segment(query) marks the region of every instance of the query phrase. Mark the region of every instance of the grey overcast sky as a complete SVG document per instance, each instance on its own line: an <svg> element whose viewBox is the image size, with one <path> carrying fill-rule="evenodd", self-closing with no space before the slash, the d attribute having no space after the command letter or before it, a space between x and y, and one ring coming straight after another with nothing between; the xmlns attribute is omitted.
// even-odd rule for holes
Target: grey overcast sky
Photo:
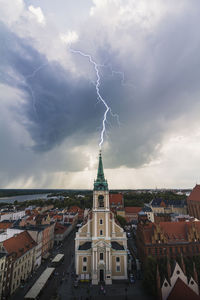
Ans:
<svg viewBox="0 0 200 300"><path fill-rule="evenodd" d="M100 80L100 93L115 114L119 115L119 120L108 113L102 150L105 172L110 188L185 188L192 187L200 181L200 43L199 26L200 2L195 0L83 0L57 0L0 0L0 168L0 188L91 188L96 174L100 137L105 107L96 94L95 83L97 79L94 67L86 57L71 51L78 50L90 55L98 65Z"/></svg>

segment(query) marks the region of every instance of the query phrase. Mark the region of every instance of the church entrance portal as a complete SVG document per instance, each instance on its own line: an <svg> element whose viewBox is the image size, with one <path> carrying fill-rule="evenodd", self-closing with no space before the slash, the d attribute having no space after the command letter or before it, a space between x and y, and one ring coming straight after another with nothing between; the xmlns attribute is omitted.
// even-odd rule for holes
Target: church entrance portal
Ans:
<svg viewBox="0 0 200 300"><path fill-rule="evenodd" d="M104 280L104 270L102 269L100 269L100 282L103 282Z"/></svg>

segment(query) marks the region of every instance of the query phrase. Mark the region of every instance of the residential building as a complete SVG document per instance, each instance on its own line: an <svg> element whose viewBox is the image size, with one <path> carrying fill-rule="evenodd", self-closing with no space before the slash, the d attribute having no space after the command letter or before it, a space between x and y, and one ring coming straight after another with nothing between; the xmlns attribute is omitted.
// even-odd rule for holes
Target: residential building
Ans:
<svg viewBox="0 0 200 300"><path fill-rule="evenodd" d="M2 252L7 254L6 255L5 267L3 281L2 286L3 284L2 291L2 297L6 298L7 299L9 297L12 284L13 264L13 263L15 259L15 253L13 252L9 253L9 254L5 252L5 250L2 244L0 244L1 246L1 251L4 251Z"/></svg>
<svg viewBox="0 0 200 300"><path fill-rule="evenodd" d="M124 209L124 203L123 194L121 193L110 193L109 195L109 199L110 209Z"/></svg>
<svg viewBox="0 0 200 300"><path fill-rule="evenodd" d="M42 258L45 258L49 256L49 250L53 248L54 242L54 230L55 224L56 223L52 222L48 225L41 225L43 229L42 248Z"/></svg>
<svg viewBox="0 0 200 300"><path fill-rule="evenodd" d="M124 208L125 212L125 217L127 222L130 223L136 223L138 220L138 214L142 209L142 207L126 207Z"/></svg>
<svg viewBox="0 0 200 300"><path fill-rule="evenodd" d="M7 228L11 228L12 227L14 222L12 221L7 220L0 222L0 232L2 232L6 230Z"/></svg>
<svg viewBox="0 0 200 300"><path fill-rule="evenodd" d="M0 242L2 242L12 237L17 234L22 232L23 231L22 229L14 228L7 228L6 230L0 233Z"/></svg>
<svg viewBox="0 0 200 300"><path fill-rule="evenodd" d="M142 213L146 214L147 218L150 222L154 222L154 213L150 206L146 204L146 206L145 204L141 212L144 212ZM140 212L139 213L140 215Z"/></svg>
<svg viewBox="0 0 200 300"><path fill-rule="evenodd" d="M4 253L0 252L0 299L2 299L2 295L3 285L4 275L6 263L6 253Z"/></svg>
<svg viewBox="0 0 200 300"><path fill-rule="evenodd" d="M100 153L99 158L99 162L97 178L94 183L93 196L93 204L92 211L89 213L87 221L79 230L76 234L75 243L75 261L76 273L79 277L81 279L87 278L92 280L92 284L97 284L100 282L105 282L105 284L112 284L112 280L118 280L127 279L127 241L126 234L120 226L115 222L114 215L110 209L108 184L104 176L102 158Z"/></svg>
<svg viewBox="0 0 200 300"><path fill-rule="evenodd" d="M82 221L84 217L84 210L77 206L72 206L68 209L67 213L70 215L70 214L74 214L74 215L78 214L78 220Z"/></svg>
<svg viewBox="0 0 200 300"><path fill-rule="evenodd" d="M34 253L36 246L36 244L27 231L24 231L0 243L1 248L9 255L13 255L12 263L8 265L11 270L12 267L12 271L9 273L11 278L9 285L10 296L20 285L20 284L24 282L32 272L34 263Z"/></svg>
<svg viewBox="0 0 200 300"><path fill-rule="evenodd" d="M0 221L8 220L12 221L13 220L18 220L24 217L25 215L25 210L21 211L15 211L3 213L0 214Z"/></svg>
<svg viewBox="0 0 200 300"><path fill-rule="evenodd" d="M57 245L58 244L64 240L69 234L72 230L73 228L74 227L70 224L63 225L57 222L55 225L54 232L54 241Z"/></svg>

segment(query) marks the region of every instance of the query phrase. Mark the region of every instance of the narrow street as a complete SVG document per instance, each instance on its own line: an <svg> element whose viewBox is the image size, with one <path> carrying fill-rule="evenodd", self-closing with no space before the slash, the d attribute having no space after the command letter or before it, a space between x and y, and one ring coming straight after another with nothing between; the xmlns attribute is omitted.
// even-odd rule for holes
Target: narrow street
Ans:
<svg viewBox="0 0 200 300"><path fill-rule="evenodd" d="M137 280L133 285L128 280L127 282L121 281L113 281L113 284L110 286L105 286L106 294L102 294L100 289L100 285L94 286L87 282L83 283L79 282L78 287L74 287L74 276L75 272L74 265L74 245L75 231L73 231L65 240L62 247L55 247L52 251L53 258L57 253L64 253L64 261L56 268L55 273L50 279L44 289L41 293L38 299L43 300L67 300L90 299L101 300L102 298L106 300L115 298L120 300L123 299L136 299L147 300L152 299L146 295L143 289L141 280ZM19 300L23 299L26 294L41 274L45 269L46 267L50 266L51 259L48 259L37 271L25 286L23 289L20 289L9 299L14 300ZM131 240L129 246L131 249Z"/></svg>
<svg viewBox="0 0 200 300"><path fill-rule="evenodd" d="M58 294L58 292L63 280L63 278L70 277L66 273L70 271L73 266L74 258L74 246L75 230L73 230L70 234L65 240L62 247L57 248L55 246L51 252L54 258L54 256L59 253L64 253L64 261L56 268L55 273L59 275L53 275L47 283L47 284L44 289L41 293L39 297L39 299L43 300L50 299L48 300L55 298ZM50 266L51 260L50 258L44 262L38 269L36 272L34 272L32 276L23 288L19 288L16 293L12 296L11 295L10 300L19 300L24 299L24 297L29 290L47 267ZM63 271L66 274L63 277Z"/></svg>

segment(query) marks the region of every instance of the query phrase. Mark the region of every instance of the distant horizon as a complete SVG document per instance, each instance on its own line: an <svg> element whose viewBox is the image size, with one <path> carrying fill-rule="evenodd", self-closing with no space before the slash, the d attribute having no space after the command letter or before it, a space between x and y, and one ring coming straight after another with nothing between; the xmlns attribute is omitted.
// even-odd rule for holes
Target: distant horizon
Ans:
<svg viewBox="0 0 200 300"><path fill-rule="evenodd" d="M67 189L47 188L34 188L24 189L18 188L6 189L2 189L1 187L0 191L19 191L17 190L26 191L56 191L54 190L61 191L91 191L94 189L81 189L77 188L71 189ZM112 189L114 188L108 190L111 191L146 191L151 190L149 191L164 190L170 190L185 191L193 189L194 188L153 188L155 189L151 188L131 189L132 188L124 189Z"/></svg>

